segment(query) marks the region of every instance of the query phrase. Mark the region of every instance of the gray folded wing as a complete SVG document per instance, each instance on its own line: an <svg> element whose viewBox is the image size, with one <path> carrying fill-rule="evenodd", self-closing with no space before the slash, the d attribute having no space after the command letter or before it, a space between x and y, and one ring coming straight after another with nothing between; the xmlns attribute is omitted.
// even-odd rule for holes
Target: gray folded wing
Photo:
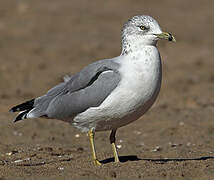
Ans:
<svg viewBox="0 0 214 180"><path fill-rule="evenodd" d="M47 94L36 99L34 103L34 109L29 112L29 116L33 117L46 116L50 118L63 119L73 117L79 113L83 112L91 107L96 107L100 105L112 91L116 88L119 83L121 78L119 72L118 73L119 64L118 64L111 60L102 60L91 64L78 73L70 77L70 79L56 86L47 92Z"/></svg>

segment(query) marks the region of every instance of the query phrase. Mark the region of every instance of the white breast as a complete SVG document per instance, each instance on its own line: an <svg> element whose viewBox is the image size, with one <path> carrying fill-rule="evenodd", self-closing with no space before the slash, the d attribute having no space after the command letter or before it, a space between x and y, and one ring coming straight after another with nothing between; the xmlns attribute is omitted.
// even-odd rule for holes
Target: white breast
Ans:
<svg viewBox="0 0 214 180"><path fill-rule="evenodd" d="M87 131L91 128L96 128L94 129L98 131L107 130L120 127L125 125L137 119L145 113L151 106L154 102L159 92L161 83L161 62L160 58L159 53L156 47L152 46L146 46L141 50L126 56L119 59L119 63L122 65L119 71L122 77L120 82L116 89L111 93L99 107L91 108L80 114L75 117L73 125L83 131Z"/></svg>

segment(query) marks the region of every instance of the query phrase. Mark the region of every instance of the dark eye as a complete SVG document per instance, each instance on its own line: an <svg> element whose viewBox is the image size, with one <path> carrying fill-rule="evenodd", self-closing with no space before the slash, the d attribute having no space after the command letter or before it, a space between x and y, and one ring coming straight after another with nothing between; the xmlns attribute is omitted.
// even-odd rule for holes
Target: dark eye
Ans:
<svg viewBox="0 0 214 180"><path fill-rule="evenodd" d="M144 26L140 26L138 27L142 30L146 30L147 28Z"/></svg>

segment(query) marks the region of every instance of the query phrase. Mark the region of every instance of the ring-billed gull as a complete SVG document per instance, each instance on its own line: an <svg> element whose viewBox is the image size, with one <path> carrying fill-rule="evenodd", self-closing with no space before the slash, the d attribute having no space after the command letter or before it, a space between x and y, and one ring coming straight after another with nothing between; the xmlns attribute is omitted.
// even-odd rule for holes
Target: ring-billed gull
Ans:
<svg viewBox="0 0 214 180"><path fill-rule="evenodd" d="M94 137L95 131L100 131L111 130L110 139L112 146L115 159L115 162L119 162L117 151L115 144L115 138L116 130L120 127L128 124L136 120L144 114L152 105L156 99L160 89L162 76L161 59L156 44L159 39L164 39L175 42L175 38L169 33L163 32L156 20L149 16L144 15L134 16L125 23L122 29L122 51L120 56L109 59L99 60L87 66L79 72L70 77L66 77L65 81L49 90L46 94L11 108L11 112L20 111L14 122L28 118L36 118L40 117L63 120L70 123L75 127L79 129L83 132L87 132L89 136L92 149L93 160L96 165L101 165L96 156L94 142Z"/></svg>

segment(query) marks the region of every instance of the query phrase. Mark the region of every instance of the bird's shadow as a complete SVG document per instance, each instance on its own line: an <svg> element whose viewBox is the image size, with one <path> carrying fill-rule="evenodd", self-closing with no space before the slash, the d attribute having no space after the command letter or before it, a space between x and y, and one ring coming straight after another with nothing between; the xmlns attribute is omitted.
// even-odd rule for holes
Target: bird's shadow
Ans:
<svg viewBox="0 0 214 180"><path fill-rule="evenodd" d="M120 156L119 158L120 162L125 163L123 162L132 161L136 161L143 160L139 158L135 155L130 155L128 156ZM114 162L114 158L108 158L99 162L103 163L101 164L105 164L109 163Z"/></svg>
<svg viewBox="0 0 214 180"><path fill-rule="evenodd" d="M135 155L129 155L127 156L120 156L119 159L121 163L123 163L129 161L143 161L160 162L160 164L162 163L171 162L175 161L173 162L191 161L199 161L211 159L214 159L214 156L204 156L193 158L162 158L164 159L158 158L139 158ZM101 161L100 162L104 164L105 164L109 163L114 162L114 158L108 158L106 159L105 159Z"/></svg>

